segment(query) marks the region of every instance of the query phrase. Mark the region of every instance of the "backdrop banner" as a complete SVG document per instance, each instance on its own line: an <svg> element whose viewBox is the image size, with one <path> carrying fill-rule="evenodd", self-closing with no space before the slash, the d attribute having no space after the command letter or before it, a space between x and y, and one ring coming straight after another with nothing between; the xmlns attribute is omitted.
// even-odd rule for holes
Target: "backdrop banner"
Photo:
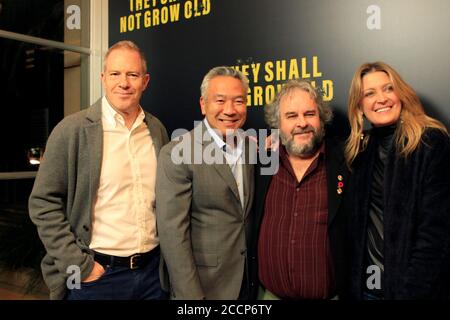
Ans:
<svg viewBox="0 0 450 320"><path fill-rule="evenodd" d="M413 1L409 0L338 0L138 0L109 0L109 44L122 40L134 40L146 54L151 78L149 87L143 97L143 107L161 119L171 133L176 128L192 129L195 120L202 120L199 103L200 85L203 77L210 68L220 65L234 66L248 75L250 82L248 97L248 117L246 128L265 128L262 111L265 104L271 100L282 82L292 78L310 79L323 90L325 100L329 102L335 113L335 131L341 134L346 134L346 107L349 84L356 67L365 62L381 60L393 66L417 92L429 114L441 120L449 127L450 75L450 0Z"/></svg>

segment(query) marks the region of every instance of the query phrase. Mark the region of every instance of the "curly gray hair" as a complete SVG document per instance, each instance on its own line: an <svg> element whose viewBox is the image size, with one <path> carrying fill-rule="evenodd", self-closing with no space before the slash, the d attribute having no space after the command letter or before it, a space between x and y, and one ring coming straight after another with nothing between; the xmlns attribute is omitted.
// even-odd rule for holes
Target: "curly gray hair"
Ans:
<svg viewBox="0 0 450 320"><path fill-rule="evenodd" d="M318 108L320 120L322 125L329 123L332 119L333 115L331 110L327 104L323 101L321 89L315 88L310 81L301 79L293 79L288 81L283 85L281 89L276 95L272 102L266 105L264 109L264 115L265 121L270 128L279 128L280 124L280 114L279 112L280 102L282 98L294 90L299 89L309 93L316 103Z"/></svg>

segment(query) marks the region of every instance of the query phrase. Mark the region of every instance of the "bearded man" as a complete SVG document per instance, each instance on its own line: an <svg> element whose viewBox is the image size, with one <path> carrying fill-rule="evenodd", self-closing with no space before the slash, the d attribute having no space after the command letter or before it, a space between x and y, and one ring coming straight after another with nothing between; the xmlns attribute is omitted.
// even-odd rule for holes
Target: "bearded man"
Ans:
<svg viewBox="0 0 450 320"><path fill-rule="evenodd" d="M325 126L332 120L332 112L323 101L321 93L308 80L290 80L281 89L271 104L265 106L265 120L270 127L279 130L281 144L277 151L279 156L279 167L277 172L272 175L261 175L257 177L255 197L256 233L253 249L258 278L253 280L259 283L259 299L309 300L314 299L343 299L346 295L346 285L347 255L345 235L346 217L341 205L347 174L343 153L343 143L325 135Z"/></svg>

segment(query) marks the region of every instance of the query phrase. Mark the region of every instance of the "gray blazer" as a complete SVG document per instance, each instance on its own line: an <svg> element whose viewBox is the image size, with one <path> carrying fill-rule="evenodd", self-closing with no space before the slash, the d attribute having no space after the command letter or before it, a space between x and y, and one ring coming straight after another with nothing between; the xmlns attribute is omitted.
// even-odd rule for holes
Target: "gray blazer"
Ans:
<svg viewBox="0 0 450 320"><path fill-rule="evenodd" d="M245 164L243 169L244 187L244 210L242 207L236 182L228 164L174 164L171 158L172 150L181 146L173 140L161 150L158 161L156 196L157 225L161 249L169 274L171 298L176 299L237 299L241 288L247 254L246 232L254 191L254 169L252 164ZM183 136L183 140L190 147L192 159L194 150L210 148L215 145L202 122L201 127L205 137L194 136L195 129ZM247 138L245 148L248 157L249 143Z"/></svg>
<svg viewBox="0 0 450 320"><path fill-rule="evenodd" d="M38 232L47 252L42 261L41 266L44 279L50 291L50 299L62 299L66 291L66 281L68 277L68 267L72 265L80 266L81 280L89 275L94 265L92 254L89 248L91 237L91 212L98 188L101 169L103 144L103 132L101 118L101 99L92 106L65 118L55 127L48 139L43 161L40 166L29 200L29 211L32 221L36 224ZM165 128L157 118L146 112L145 119L155 146L155 151L157 155L163 145L167 143L169 139Z"/></svg>

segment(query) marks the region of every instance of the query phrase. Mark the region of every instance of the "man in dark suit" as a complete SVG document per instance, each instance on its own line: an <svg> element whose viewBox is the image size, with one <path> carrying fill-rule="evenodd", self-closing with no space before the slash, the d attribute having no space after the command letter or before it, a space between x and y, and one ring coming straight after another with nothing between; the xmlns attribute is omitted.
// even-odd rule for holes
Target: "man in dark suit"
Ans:
<svg viewBox="0 0 450 320"><path fill-rule="evenodd" d="M208 72L202 81L200 104L205 119L195 128L162 148L158 161L156 194L158 230L162 254L167 266L170 282L171 299L244 299L248 298L247 247L248 227L250 223L250 211L253 198L254 181L253 166L248 160L250 141L239 131L246 119L246 103L248 80L243 74L229 67L216 67Z"/></svg>
<svg viewBox="0 0 450 320"><path fill-rule="evenodd" d="M325 136L325 124L331 121L332 115L331 111L323 102L321 94L310 82L302 80L292 80L284 85L271 104L265 107L265 119L269 126L280 131L281 147L276 151L279 155L279 170L272 175L259 175L256 180L255 201L255 225L256 234L252 248L253 253L257 256L257 263L252 264L252 268L258 269L259 281L261 285L259 299L332 299L345 297L345 273L346 267L345 232L346 220L344 212L339 208L347 174L343 154L342 144Z"/></svg>

